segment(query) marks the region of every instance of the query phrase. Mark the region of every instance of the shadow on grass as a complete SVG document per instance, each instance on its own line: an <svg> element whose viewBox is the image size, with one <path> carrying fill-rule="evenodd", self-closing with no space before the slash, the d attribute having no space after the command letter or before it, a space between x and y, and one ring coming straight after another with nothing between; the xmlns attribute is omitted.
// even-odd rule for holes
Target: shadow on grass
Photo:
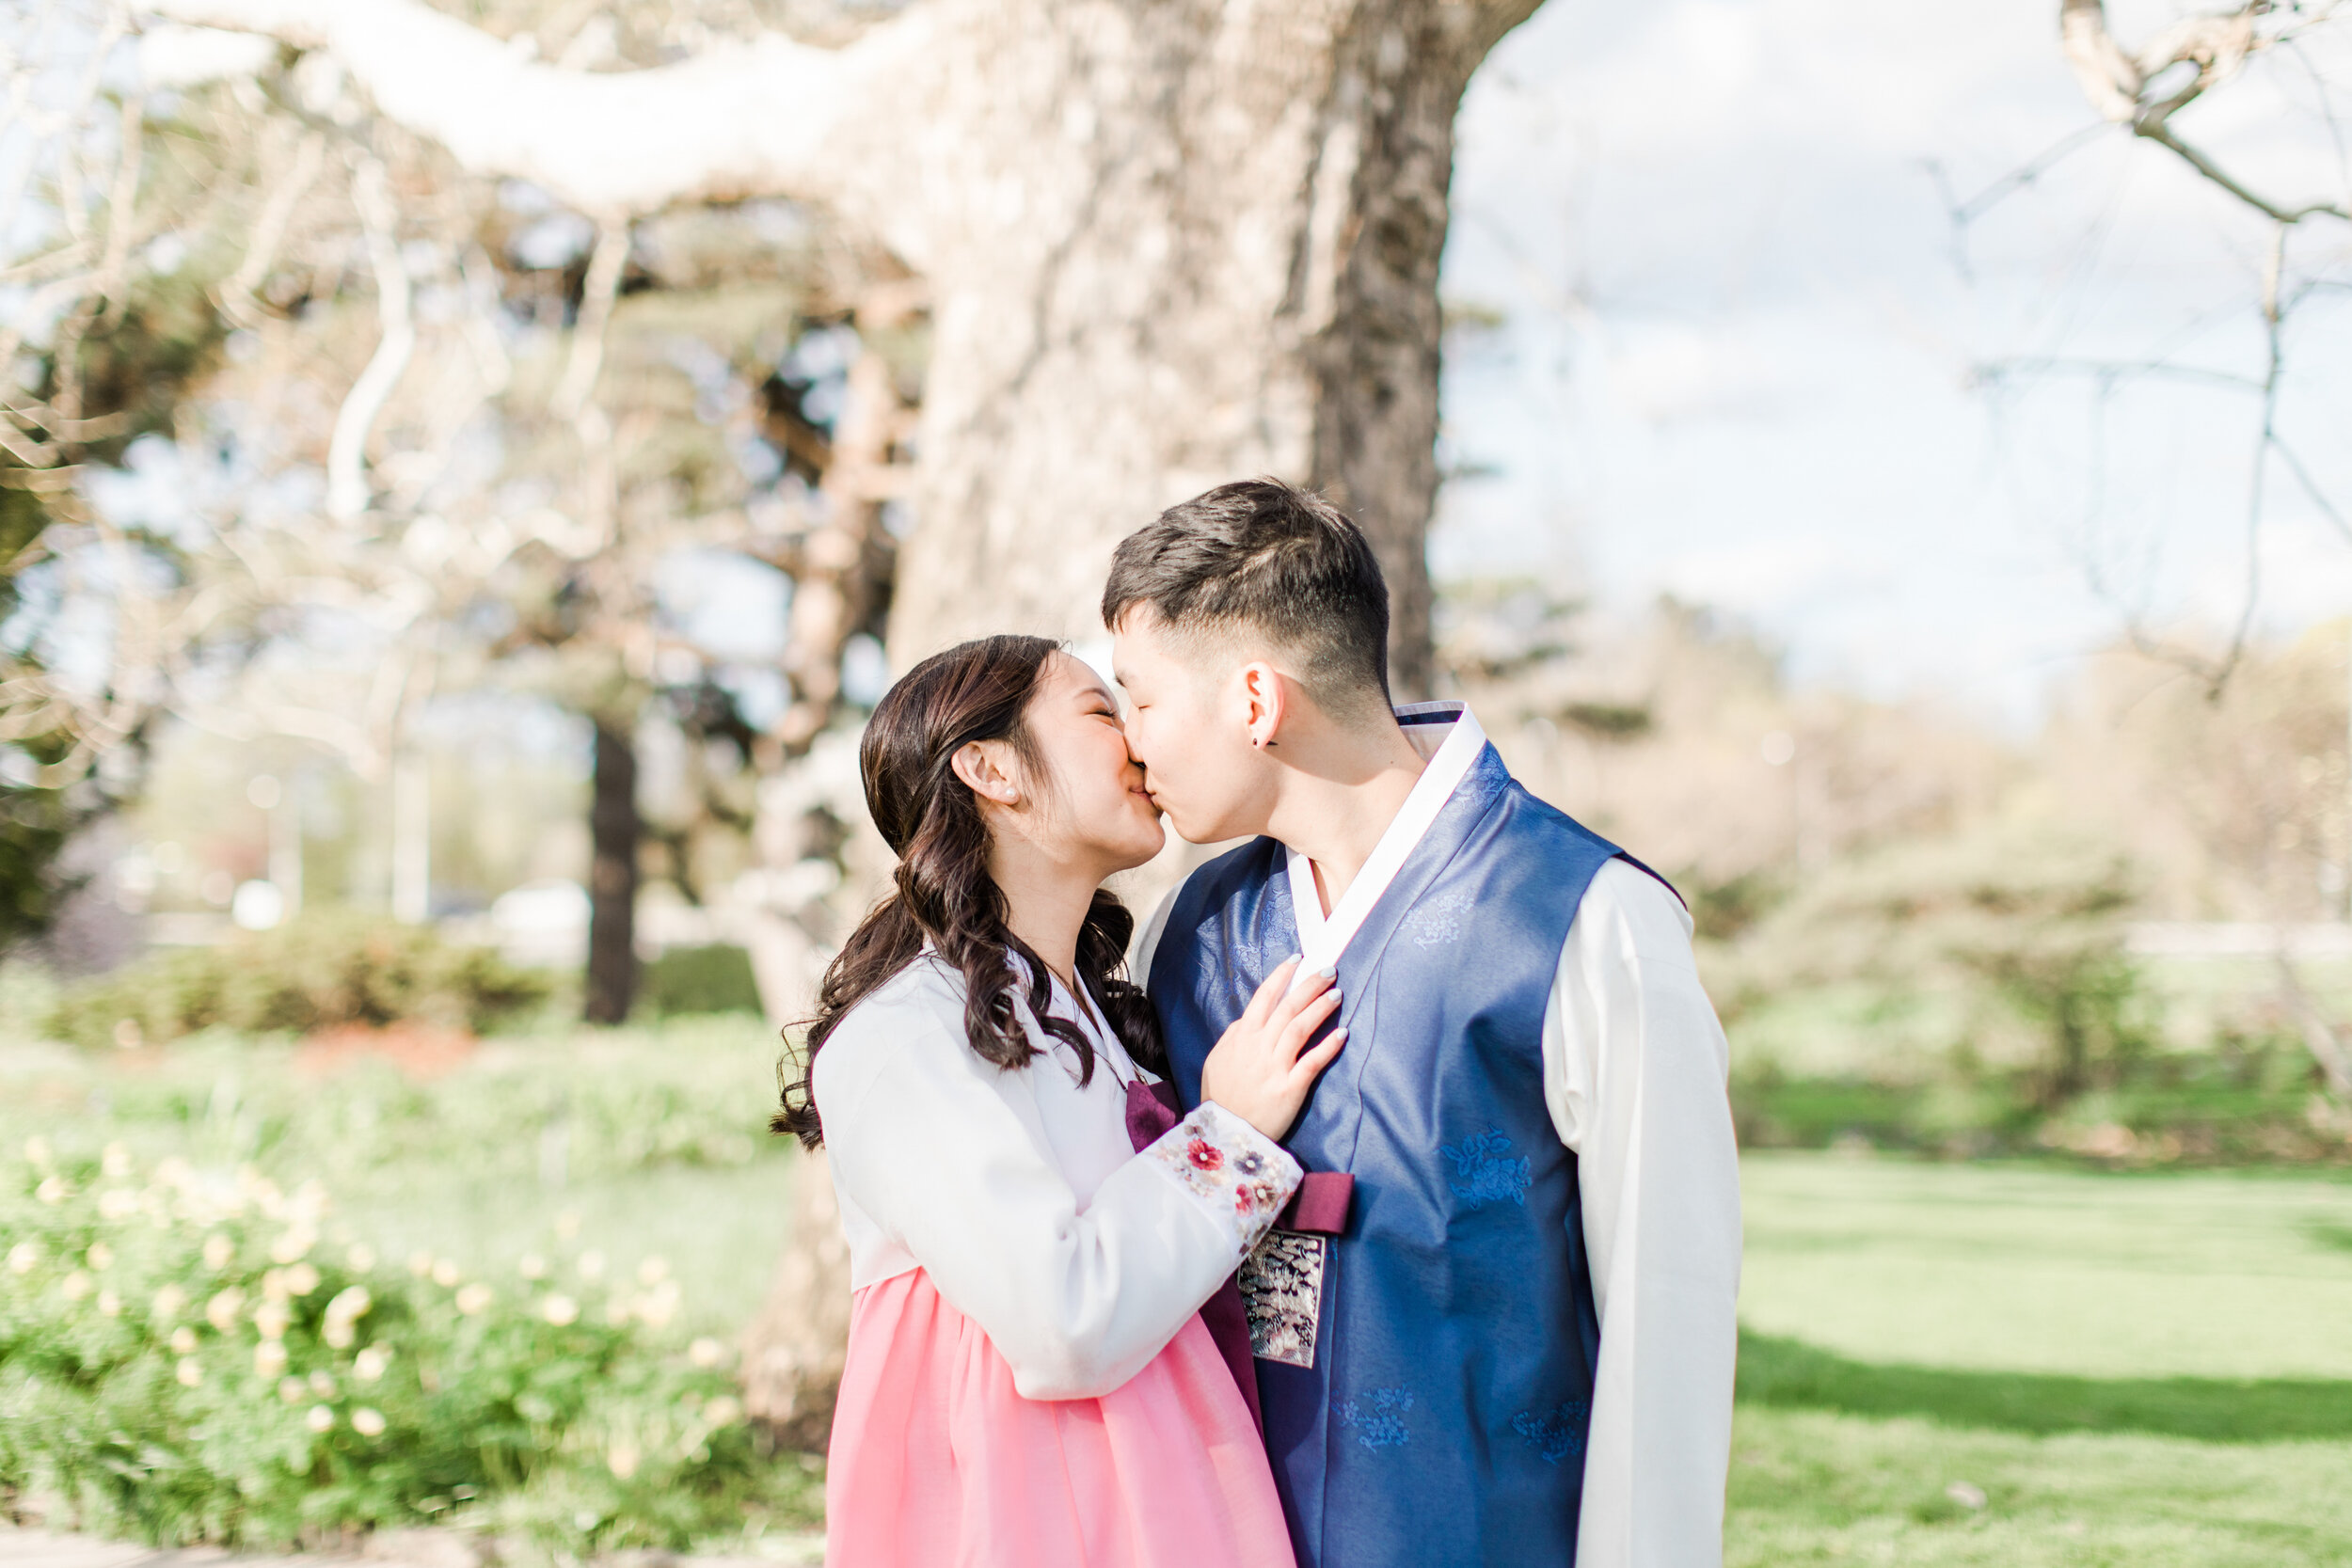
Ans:
<svg viewBox="0 0 2352 1568"><path fill-rule="evenodd" d="M2131 1432L2219 1442L2352 1437L2352 1382L2312 1380L2107 1379L1878 1364L1851 1360L1798 1340L1741 1332L1737 1397L1750 1404L1832 1410L1863 1416L1924 1418L1950 1425L2030 1433Z"/></svg>

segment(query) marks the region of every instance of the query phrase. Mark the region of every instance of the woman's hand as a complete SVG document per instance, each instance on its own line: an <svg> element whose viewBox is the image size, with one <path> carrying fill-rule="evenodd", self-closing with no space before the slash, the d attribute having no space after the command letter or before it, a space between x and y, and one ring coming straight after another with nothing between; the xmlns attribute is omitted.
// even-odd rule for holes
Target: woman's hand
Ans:
<svg viewBox="0 0 2352 1568"><path fill-rule="evenodd" d="M1242 1017L1226 1030L1202 1065L1201 1096L1244 1119L1264 1136L1279 1141L1294 1124L1316 1079L1342 1048L1347 1032L1341 1028L1309 1051L1306 1043L1341 1003L1332 976L1317 974L1293 990L1290 982L1301 959L1293 958L1277 969L1260 987Z"/></svg>

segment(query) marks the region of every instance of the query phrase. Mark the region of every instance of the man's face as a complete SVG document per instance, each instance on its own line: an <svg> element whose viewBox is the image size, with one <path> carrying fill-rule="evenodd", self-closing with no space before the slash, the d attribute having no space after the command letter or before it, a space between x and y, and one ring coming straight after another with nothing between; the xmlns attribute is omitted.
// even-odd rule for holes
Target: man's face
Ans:
<svg viewBox="0 0 2352 1568"><path fill-rule="evenodd" d="M1179 834L1197 844L1263 833L1271 806L1271 781L1264 758L1250 745L1249 701L1243 680L1244 657L1217 652L1220 645L1170 635L1149 606L1131 609L1113 632L1113 672L1128 701L1124 717L1129 752L1144 768L1146 789Z"/></svg>

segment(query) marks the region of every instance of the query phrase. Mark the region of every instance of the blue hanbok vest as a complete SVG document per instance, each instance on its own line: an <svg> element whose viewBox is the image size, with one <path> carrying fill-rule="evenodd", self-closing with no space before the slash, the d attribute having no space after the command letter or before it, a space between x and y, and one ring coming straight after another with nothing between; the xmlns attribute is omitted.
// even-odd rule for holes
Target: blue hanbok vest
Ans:
<svg viewBox="0 0 2352 1568"><path fill-rule="evenodd" d="M1558 961L1585 887L1617 849L1518 785L1490 746L1484 749L1341 957L1337 974L1350 1041L1318 1085L1286 1145L1308 1170L1352 1173L1355 1199L1343 1232L1332 1240L1276 1232L1247 1269L1266 1444L1301 1568L1524 1568L1572 1563L1599 1328L1580 1217L1576 1160L1562 1145L1546 1108L1539 1037ZM1262 838L1199 869L1177 894L1148 974L1183 1102L1198 1103L1201 1061L1267 974L1301 948L1282 846Z"/></svg>

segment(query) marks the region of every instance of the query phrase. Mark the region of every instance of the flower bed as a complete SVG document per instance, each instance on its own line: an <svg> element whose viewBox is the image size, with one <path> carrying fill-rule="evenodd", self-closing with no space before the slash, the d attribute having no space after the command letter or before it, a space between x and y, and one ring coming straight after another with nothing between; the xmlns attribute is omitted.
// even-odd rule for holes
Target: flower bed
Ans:
<svg viewBox="0 0 2352 1568"><path fill-rule="evenodd" d="M252 1169L210 1173L173 1158L142 1172L120 1144L95 1160L63 1161L36 1137L19 1160L0 1161L0 1497L53 1523L167 1543L312 1543L354 1530L435 1520L530 1535L568 1553L625 1546L679 1547L768 1512L803 1512L808 1478L756 1455L720 1343L674 1332L682 1292L657 1259L618 1277L593 1250L521 1258L511 1279L476 1278L431 1253L386 1260L333 1222L327 1195L315 1182L287 1193Z"/></svg>

